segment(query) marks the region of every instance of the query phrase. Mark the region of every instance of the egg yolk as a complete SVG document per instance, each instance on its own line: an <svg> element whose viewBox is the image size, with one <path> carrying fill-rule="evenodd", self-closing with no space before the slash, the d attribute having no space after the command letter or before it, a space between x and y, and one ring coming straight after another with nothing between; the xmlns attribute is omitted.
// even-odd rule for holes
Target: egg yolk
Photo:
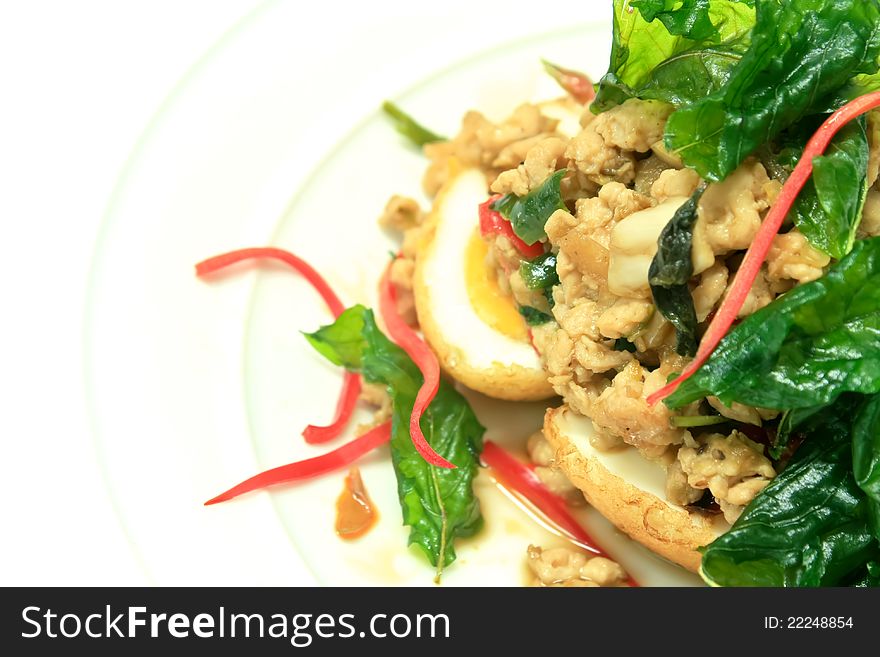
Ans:
<svg viewBox="0 0 880 657"><path fill-rule="evenodd" d="M527 341L528 337L526 324L516 307L514 300L499 287L496 274L487 264L488 245L482 238L478 230L475 230L466 246L464 263L465 269L465 281L470 303L479 318L494 329L514 339Z"/></svg>

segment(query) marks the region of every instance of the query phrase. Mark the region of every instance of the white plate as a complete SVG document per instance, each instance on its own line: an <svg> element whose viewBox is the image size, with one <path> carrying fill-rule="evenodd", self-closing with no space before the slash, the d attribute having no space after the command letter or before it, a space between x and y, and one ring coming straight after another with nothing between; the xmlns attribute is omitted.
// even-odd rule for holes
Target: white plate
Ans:
<svg viewBox="0 0 880 657"><path fill-rule="evenodd" d="M266 65L260 57L278 57L290 35L278 26L284 5L249 20L190 77L147 134L117 191L97 249L89 302L88 347L89 390L99 452L119 515L154 581L160 584L431 584L433 573L419 553L407 547L387 452L380 451L360 462L365 483L380 512L380 523L360 541L345 543L333 534L334 505L345 473L208 508L201 502L255 472L323 451L303 445L298 433L306 424L330 419L341 375L311 351L299 333L329 321L325 308L305 283L281 268L270 267L222 277L209 284L195 280L191 266L201 258L234 248L269 243L294 250L322 271L347 302L373 303L375 283L393 241L376 228L375 219L391 193L419 195L423 158L404 144L370 103L327 109L308 131L292 125L285 111L302 100L302 89L283 67ZM523 100L554 96L558 92L540 69L541 57L601 72L607 59L608 25L604 22L521 39L448 66L441 53L422 65L421 80L397 74L372 81L372 93L388 95L437 131L453 134L463 111L474 107L497 119ZM520 585L525 580L524 559L527 544L559 544L559 538L533 522L482 475L477 485L487 523L480 538L458 544L459 559L443 576L446 585ZM594 513L584 519L601 543L644 584L688 585L698 580L628 541ZM540 422L543 405L503 406L472 395L475 408L492 439L518 446Z"/></svg>

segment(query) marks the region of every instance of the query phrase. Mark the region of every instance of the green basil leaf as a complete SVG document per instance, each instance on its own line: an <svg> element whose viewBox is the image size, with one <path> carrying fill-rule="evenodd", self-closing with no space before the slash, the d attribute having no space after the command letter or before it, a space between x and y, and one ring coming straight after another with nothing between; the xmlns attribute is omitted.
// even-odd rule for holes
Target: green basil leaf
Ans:
<svg viewBox="0 0 880 657"><path fill-rule="evenodd" d="M645 21L650 23L656 19L662 22L668 32L673 35L684 36L692 40L712 42L720 41L722 35L713 23L711 15L714 6L716 15L719 7L739 4L754 7L754 0L746 0L741 3L726 3L709 0L632 0L631 6L639 10Z"/></svg>
<svg viewBox="0 0 880 657"><path fill-rule="evenodd" d="M794 222L812 245L835 259L839 259L846 255L852 248L867 193L867 171L869 147L865 117L861 117L840 130L829 145L825 155L813 159L814 172L797 198L794 209Z"/></svg>
<svg viewBox="0 0 880 657"><path fill-rule="evenodd" d="M531 245L546 237L544 226L551 215L558 209L566 209L562 196L560 184L568 169L562 169L549 176L541 185L524 196L518 197L512 194L508 194L494 202L491 207L510 221L515 234L527 244Z"/></svg>
<svg viewBox="0 0 880 657"><path fill-rule="evenodd" d="M709 395L718 396L727 406L735 401L753 406L780 409L801 409L829 404L846 391L874 394L880 390L880 237L857 241L851 253L831 268L823 277L795 288L746 318L726 335L706 363L664 401L669 407L676 408Z"/></svg>
<svg viewBox="0 0 880 657"><path fill-rule="evenodd" d="M364 336L364 321L365 313L361 311L362 306L356 306L342 313L333 324L323 326L312 333L303 332L304 336L314 349L332 363L350 370L360 370L362 365L362 357L367 348Z"/></svg>
<svg viewBox="0 0 880 657"><path fill-rule="evenodd" d="M716 92L725 85L734 66L739 62L749 43L745 39L738 42L689 50L677 54L660 63L640 86L633 91L634 96L647 100L661 100L678 107L687 105Z"/></svg>
<svg viewBox="0 0 880 657"><path fill-rule="evenodd" d="M773 0L756 0L756 22L751 32L749 48L732 70L723 88L673 113L666 124L665 145L705 179L719 182L735 169L750 153L804 116L815 112L856 74L876 74L880 42L880 5L860 0L790 0L784 3Z"/></svg>
<svg viewBox="0 0 880 657"><path fill-rule="evenodd" d="M880 89L880 70L876 73L872 74L860 74L854 77L832 95L823 106L817 108L819 112L826 113L830 113L838 109L843 105L853 100L858 97Z"/></svg>
<svg viewBox="0 0 880 657"><path fill-rule="evenodd" d="M872 509L874 535L880 540L880 482L880 395L874 395L867 398L859 410L854 423L852 441L853 472L856 481L869 498Z"/></svg>
<svg viewBox="0 0 880 657"><path fill-rule="evenodd" d="M848 398L837 404L835 410L823 414L823 421L814 427L785 469L753 500L730 530L702 550L701 573L708 583L726 586L833 586L845 582L855 574L863 574L867 564L878 557L880 549L870 527L870 513L866 496L853 478L850 435L853 400Z"/></svg>
<svg viewBox="0 0 880 657"><path fill-rule="evenodd" d="M499 212L502 216L508 219L519 197L509 192L491 203L490 208L495 211Z"/></svg>
<svg viewBox="0 0 880 657"><path fill-rule="evenodd" d="M679 207L662 231L658 239L658 249L649 267L649 282L655 304L660 312L676 329L676 350L678 354L694 356L697 348L696 332L697 328L697 319L692 296L687 283L693 274L693 266L691 253L692 247L693 229L697 219L697 204L705 189L702 184L687 201Z"/></svg>
<svg viewBox="0 0 880 657"><path fill-rule="evenodd" d="M426 128L417 122L409 115L393 103L389 101L385 101L382 106L383 111L390 117L397 132L404 136L416 146L420 147L426 144L435 142L446 141L446 138L435 133Z"/></svg>
<svg viewBox="0 0 880 657"><path fill-rule="evenodd" d="M334 324L308 335L309 342L333 362L361 372L366 380L386 385L392 402L392 425L391 452L404 524L410 527L409 543L419 546L438 571L453 562L456 556L454 543L456 539L473 535L482 525L480 506L473 489L473 480L477 473L484 431L468 403L448 382L441 380L439 391L422 418L421 425L428 443L442 456L456 465L455 469L438 468L427 463L416 451L410 436L409 423L416 395L423 379L417 367L402 349L388 339L377 327L371 310L359 305L345 310Z"/></svg>
<svg viewBox="0 0 880 657"><path fill-rule="evenodd" d="M556 268L556 255L549 252L529 261L522 261L519 268L520 274L527 288L533 290L544 290L552 287L560 283Z"/></svg>
<svg viewBox="0 0 880 657"><path fill-rule="evenodd" d="M520 314L525 318L526 322L529 326L535 326L544 324L554 320L551 316L531 306L521 306L519 309Z"/></svg>
<svg viewBox="0 0 880 657"><path fill-rule="evenodd" d="M630 3L625 0L615 0L614 9L611 56L608 71L599 82L597 95L590 108L595 112L605 111L632 97L661 100L677 104L696 100L719 88L727 78L733 65L738 62L747 45L749 32L754 23L754 3L731 0L686 0L678 7L668 0L641 0Z"/></svg>
<svg viewBox="0 0 880 657"><path fill-rule="evenodd" d="M880 587L880 561L869 561L864 567L857 570L849 580L844 583L846 586L857 587Z"/></svg>

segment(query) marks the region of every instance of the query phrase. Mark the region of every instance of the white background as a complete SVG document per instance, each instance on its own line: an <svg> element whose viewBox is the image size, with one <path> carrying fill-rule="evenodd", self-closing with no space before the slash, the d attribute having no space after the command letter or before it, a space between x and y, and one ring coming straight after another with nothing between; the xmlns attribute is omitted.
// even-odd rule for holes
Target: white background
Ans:
<svg viewBox="0 0 880 657"><path fill-rule="evenodd" d="M133 585L150 583L120 526L99 473L84 403L82 363L83 314L87 277L96 235L117 177L148 123L170 93L208 48L238 21L264 4L258 0L33 1L0 0L0 219L3 229L0 262L0 476L0 511L3 528L0 543L0 585ZM565 24L568 10L574 23L605 12L606 2L556 3L536 8L534 3L449 0L436 4L387 0L369 3L337 2L303 4L302 25L292 27L292 37L301 40L302 62L320 78L321 66L330 70L356 58L360 65L387 63L423 47L472 51L544 27Z"/></svg>
<svg viewBox="0 0 880 657"><path fill-rule="evenodd" d="M0 488L4 530L0 548L0 582L4 585L91 584L144 584L148 582L123 534L99 474L84 404L82 365L82 325L86 283L95 237L117 176L148 121L183 74L236 20L260 3L253 0L220 0L128 2L7 2L0 9L0 218L3 228L0 280L3 310L0 331Z"/></svg>

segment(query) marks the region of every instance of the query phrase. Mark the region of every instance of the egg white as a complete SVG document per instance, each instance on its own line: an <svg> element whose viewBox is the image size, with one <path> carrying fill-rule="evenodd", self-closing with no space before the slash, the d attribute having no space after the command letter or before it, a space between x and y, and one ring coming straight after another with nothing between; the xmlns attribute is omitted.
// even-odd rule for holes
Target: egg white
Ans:
<svg viewBox="0 0 880 657"><path fill-rule="evenodd" d="M481 170L465 169L453 175L440 192L434 205L417 261L414 286L419 322L427 340L437 354L442 366L453 378L478 391L493 397L512 400L531 400L547 398L553 394L539 357L530 344L510 337L484 322L476 313L469 298L465 274L465 256L467 245L478 225L478 205L486 200L488 193L488 182Z"/></svg>
<svg viewBox="0 0 880 657"><path fill-rule="evenodd" d="M557 451L556 464L584 494L589 503L622 531L658 554L695 572L699 569L700 555L696 548L711 542L731 528L721 515L712 516L693 513L666 500L666 473L663 465L648 460L633 447L628 446L612 451L597 451L590 440L596 430L591 420L563 406L546 412L544 434Z"/></svg>

